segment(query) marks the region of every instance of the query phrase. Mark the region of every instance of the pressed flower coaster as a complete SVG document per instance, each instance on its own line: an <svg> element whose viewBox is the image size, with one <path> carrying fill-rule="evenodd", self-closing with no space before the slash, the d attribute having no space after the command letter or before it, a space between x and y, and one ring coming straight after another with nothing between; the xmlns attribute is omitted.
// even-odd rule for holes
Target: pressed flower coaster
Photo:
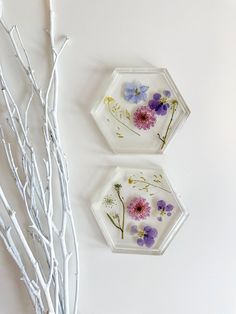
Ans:
<svg viewBox="0 0 236 314"><path fill-rule="evenodd" d="M155 169L141 169L117 168L112 170L93 200L92 209L96 219L107 242L114 252L149 254L162 254L165 250L179 228L188 216L162 169L158 167Z"/></svg>
<svg viewBox="0 0 236 314"><path fill-rule="evenodd" d="M97 124L113 151L119 153L162 153L165 149L178 128L181 124L188 116L190 112L187 106L166 69L148 68L120 68L114 70L111 81L106 91L104 96L93 108L91 112Z"/></svg>

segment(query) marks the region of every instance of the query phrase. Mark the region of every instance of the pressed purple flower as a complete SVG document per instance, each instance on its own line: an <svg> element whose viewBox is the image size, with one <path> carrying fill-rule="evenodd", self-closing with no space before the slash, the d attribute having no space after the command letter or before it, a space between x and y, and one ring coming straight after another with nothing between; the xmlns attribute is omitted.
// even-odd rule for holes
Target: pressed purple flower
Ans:
<svg viewBox="0 0 236 314"><path fill-rule="evenodd" d="M129 214L133 219L138 220L142 220L147 218L150 214L151 209L150 205L145 198L139 197L135 197L130 203L127 208Z"/></svg>
<svg viewBox="0 0 236 314"><path fill-rule="evenodd" d="M154 126L156 122L156 117L155 112L146 106L141 106L134 112L134 116L133 117L134 123L137 128L147 130Z"/></svg>
<svg viewBox="0 0 236 314"><path fill-rule="evenodd" d="M145 226L143 229L138 232L139 239L138 237L137 242L137 244L140 246L144 246L144 245L149 248L155 243L155 238L157 237L158 233L156 229L151 227L152 226Z"/></svg>
<svg viewBox="0 0 236 314"><path fill-rule="evenodd" d="M142 83L136 82L128 82L125 84L124 91L124 97L127 101L138 104L139 102L144 101L147 99L147 91L149 88L150 87L140 84Z"/></svg>
<svg viewBox="0 0 236 314"><path fill-rule="evenodd" d="M171 95L170 91L164 90L166 91L163 91L164 98L160 93L156 93L153 95L153 99L149 100L148 104L149 108L155 111L157 115L161 115L162 116L166 115L169 107L170 107L169 103L168 103L166 98L169 98Z"/></svg>
<svg viewBox="0 0 236 314"><path fill-rule="evenodd" d="M174 208L175 207L171 204L165 204L167 203L163 200L159 200L157 203L157 210L158 210L160 214L161 215L157 217L157 220L161 222L163 219L162 217L165 215L170 216L172 215L172 211Z"/></svg>

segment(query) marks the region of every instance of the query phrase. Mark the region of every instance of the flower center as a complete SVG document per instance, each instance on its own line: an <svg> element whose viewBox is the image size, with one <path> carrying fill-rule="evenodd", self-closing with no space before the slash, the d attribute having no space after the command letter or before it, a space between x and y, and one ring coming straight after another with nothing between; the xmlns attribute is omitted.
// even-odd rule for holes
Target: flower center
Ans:
<svg viewBox="0 0 236 314"><path fill-rule="evenodd" d="M140 230L138 233L139 238L140 237L144 237L145 233L143 230Z"/></svg>
<svg viewBox="0 0 236 314"><path fill-rule="evenodd" d="M136 208L136 212L137 210L138 212L142 211L142 207L141 206L137 206Z"/></svg>
<svg viewBox="0 0 236 314"><path fill-rule="evenodd" d="M137 87L135 90L135 95L138 96L142 93L140 91Z"/></svg>
<svg viewBox="0 0 236 314"><path fill-rule="evenodd" d="M146 114L142 114L141 113L140 118L142 121L146 121L147 119L147 115Z"/></svg>

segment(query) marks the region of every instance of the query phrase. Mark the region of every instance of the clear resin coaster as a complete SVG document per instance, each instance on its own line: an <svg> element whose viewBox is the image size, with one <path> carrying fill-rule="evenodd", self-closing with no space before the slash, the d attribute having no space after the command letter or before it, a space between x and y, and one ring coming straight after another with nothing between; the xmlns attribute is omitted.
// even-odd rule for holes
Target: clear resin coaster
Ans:
<svg viewBox="0 0 236 314"><path fill-rule="evenodd" d="M93 108L91 112L99 128L113 151L117 153L162 153L183 121L187 118L190 112L186 104L166 69L148 68L119 68L114 70L111 81L104 95Z"/></svg>
<svg viewBox="0 0 236 314"><path fill-rule="evenodd" d="M174 236L187 217L188 215L181 204L164 173L161 168L153 169L141 169L117 168L112 170L106 180L99 186L102 186L93 200L92 209L99 226L108 244L114 252L147 254L154 254L159 255L163 253Z"/></svg>

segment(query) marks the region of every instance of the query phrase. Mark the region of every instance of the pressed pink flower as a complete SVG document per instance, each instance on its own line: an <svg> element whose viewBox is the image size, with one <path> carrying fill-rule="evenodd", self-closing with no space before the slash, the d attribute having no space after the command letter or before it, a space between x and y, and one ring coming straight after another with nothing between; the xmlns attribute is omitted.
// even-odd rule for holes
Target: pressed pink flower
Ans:
<svg viewBox="0 0 236 314"><path fill-rule="evenodd" d="M133 219L138 220L146 219L150 214L151 208L149 204L145 198L139 197L135 197L130 203L127 208L129 214Z"/></svg>
<svg viewBox="0 0 236 314"><path fill-rule="evenodd" d="M156 115L155 111L146 106L141 106L134 112L134 116L133 117L134 123L137 128L146 130L149 129L155 125L156 121Z"/></svg>

